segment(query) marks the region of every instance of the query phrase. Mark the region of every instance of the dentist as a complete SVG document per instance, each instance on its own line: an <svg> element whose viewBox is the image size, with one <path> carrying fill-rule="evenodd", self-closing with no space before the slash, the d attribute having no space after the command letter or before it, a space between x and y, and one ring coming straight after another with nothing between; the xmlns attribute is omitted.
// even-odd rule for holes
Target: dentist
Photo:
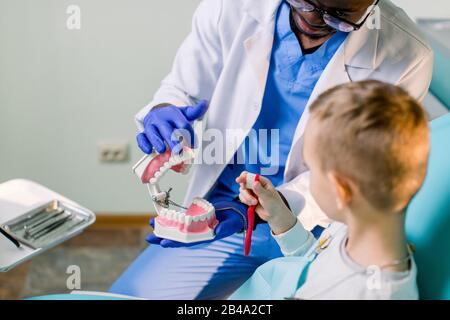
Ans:
<svg viewBox="0 0 450 320"><path fill-rule="evenodd" d="M308 192L308 170L303 164L301 148L305 126L309 116L308 107L315 98L327 89L346 82L373 79L400 85L421 101L426 96L431 79L433 58L432 51L415 25L402 10L387 0L203 0L196 11L191 32L178 51L171 72L163 81L152 102L137 114L136 119L141 133L136 137L143 152L150 153L154 147L159 153L165 152L166 144L173 150L177 142L170 139L173 131L180 128L192 131L192 122L203 117L204 129L214 129L223 132L234 129L246 131L265 129L279 132L279 147L276 164L277 169L269 177L305 228L317 233L329 223ZM217 209L232 208L220 211L215 241L187 247L182 244L149 235L148 240L151 244L111 287L112 292L154 299L224 299L241 285L258 266L271 259L283 256L276 241L283 241L283 237L274 238L266 224L258 224L253 234L253 245L250 257L243 257L243 232L246 227L246 207L235 199L240 191L234 179L244 170L257 173L272 165L264 161L250 162L244 151L244 136L236 147L224 153L231 154L220 164L201 164L194 166L185 201L189 204L194 196L206 197ZM266 150L257 142L253 146L261 157ZM244 153L243 164L234 161Z"/></svg>

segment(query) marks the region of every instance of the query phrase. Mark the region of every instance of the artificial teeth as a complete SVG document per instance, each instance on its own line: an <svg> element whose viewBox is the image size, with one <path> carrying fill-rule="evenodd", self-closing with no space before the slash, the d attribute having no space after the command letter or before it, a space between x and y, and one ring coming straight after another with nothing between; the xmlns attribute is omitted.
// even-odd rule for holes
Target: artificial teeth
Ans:
<svg viewBox="0 0 450 320"><path fill-rule="evenodd" d="M201 201L200 200L200 205L203 209L208 210L208 206L205 202Z"/></svg>
<svg viewBox="0 0 450 320"><path fill-rule="evenodd" d="M154 178L150 179L150 181L151 184L156 184L157 182L158 181Z"/></svg>
<svg viewBox="0 0 450 320"><path fill-rule="evenodd" d="M192 223L193 219L193 217L191 216L186 216L185 219L185 223L189 225L190 224Z"/></svg>

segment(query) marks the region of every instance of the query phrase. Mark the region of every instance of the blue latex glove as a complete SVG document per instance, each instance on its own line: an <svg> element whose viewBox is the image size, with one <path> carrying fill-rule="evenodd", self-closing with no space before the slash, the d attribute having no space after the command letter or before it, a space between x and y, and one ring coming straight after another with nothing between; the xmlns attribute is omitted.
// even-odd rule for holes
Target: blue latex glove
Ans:
<svg viewBox="0 0 450 320"><path fill-rule="evenodd" d="M235 201L221 201L213 204L216 211L216 217L219 222L215 229L215 233L216 235L214 239L206 241L191 243L184 243L160 238L154 235L153 233L148 236L146 240L151 244L161 245L161 246L166 248L189 247L205 243L209 243L227 237L244 230L247 226L247 207L245 204ZM150 225L154 228L154 219L150 219Z"/></svg>
<svg viewBox="0 0 450 320"><path fill-rule="evenodd" d="M183 130L189 135L186 145L192 148L195 147L195 137L191 122L200 118L205 114L208 108L208 102L203 100L196 105L184 107L168 106L160 107L150 111L144 119L143 123L144 131L137 136L137 143L141 150L146 154L150 154L154 147L159 154L166 152L166 143L174 154L179 154L182 149L180 142L173 134L176 130Z"/></svg>

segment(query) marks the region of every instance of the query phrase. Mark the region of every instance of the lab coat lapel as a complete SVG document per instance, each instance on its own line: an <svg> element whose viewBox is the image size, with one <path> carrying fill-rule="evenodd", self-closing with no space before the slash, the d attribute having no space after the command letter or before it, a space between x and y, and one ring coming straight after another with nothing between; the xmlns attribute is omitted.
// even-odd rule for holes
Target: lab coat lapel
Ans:
<svg viewBox="0 0 450 320"><path fill-rule="evenodd" d="M257 77L259 86L261 89L261 103L266 83L270 64L271 51L273 46L275 25L275 18L278 8L281 4L281 0L263 1L262 4L260 0L249 0L246 4L245 9L249 15L259 23L258 31L244 41L245 50L248 60L255 72Z"/></svg>
<svg viewBox="0 0 450 320"><path fill-rule="evenodd" d="M261 31L245 40L244 45L249 62L254 70L256 74L258 81L261 97L263 93L267 79L270 62L271 49L272 47L274 38L273 34L273 27L272 32L269 32L270 27L274 26L274 23L272 25L261 30Z"/></svg>

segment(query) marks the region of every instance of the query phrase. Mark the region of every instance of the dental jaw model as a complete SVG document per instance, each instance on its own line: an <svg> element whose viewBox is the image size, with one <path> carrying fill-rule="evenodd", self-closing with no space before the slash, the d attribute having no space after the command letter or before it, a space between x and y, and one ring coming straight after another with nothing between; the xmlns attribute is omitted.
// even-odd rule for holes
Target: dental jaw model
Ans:
<svg viewBox="0 0 450 320"><path fill-rule="evenodd" d="M159 183L163 176L170 170L183 174L187 174L195 154L192 149L184 146L183 151L180 155L174 155L168 150L162 154L153 153L141 159L133 168L133 172L140 178L142 183L146 184L155 206L156 211L158 215L155 219L154 234L158 237L185 243L189 243L210 240L214 238L214 230L218 223L213 205L204 199L200 198L194 198L191 205L187 208L182 207L170 200L170 191L161 191Z"/></svg>

